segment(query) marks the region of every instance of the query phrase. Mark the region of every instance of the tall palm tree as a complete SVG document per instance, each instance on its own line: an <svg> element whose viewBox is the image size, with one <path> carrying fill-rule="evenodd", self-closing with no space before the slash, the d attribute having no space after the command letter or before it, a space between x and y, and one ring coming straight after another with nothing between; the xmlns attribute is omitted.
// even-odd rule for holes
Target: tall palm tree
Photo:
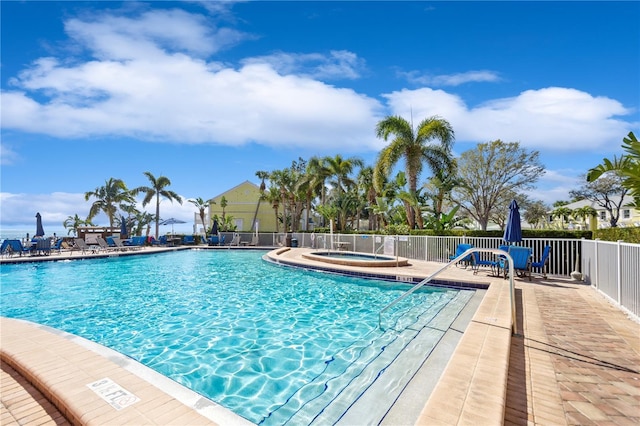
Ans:
<svg viewBox="0 0 640 426"><path fill-rule="evenodd" d="M374 213L372 209L376 204L376 198L378 195L374 185L373 178L374 172L371 166L360 168L357 178L358 186L366 201L366 207L368 211L369 223L368 230L378 229L376 222L377 217Z"/></svg>
<svg viewBox="0 0 640 426"><path fill-rule="evenodd" d="M204 228L205 236L206 238L207 234L208 224L205 224L205 208L209 207L209 203L215 204L215 201L211 200L206 201L200 197L194 199L187 200L194 205L198 209L200 218Z"/></svg>
<svg viewBox="0 0 640 426"><path fill-rule="evenodd" d="M119 179L110 178L106 181L104 186L98 187L93 191L85 192L85 200L88 201L92 196L96 199L91 206L87 221L91 221L101 210L108 216L110 227L113 227L114 219L118 208L124 209L125 206L133 204L135 200L123 181Z"/></svg>
<svg viewBox="0 0 640 426"><path fill-rule="evenodd" d="M364 164L362 160L356 157L353 157L345 159L339 154L334 157L325 157L325 166L331 179L330 183L333 185L336 190L337 195L344 193L352 186L355 185L355 181L350 176L353 172L355 167L362 167Z"/></svg>
<svg viewBox="0 0 640 426"><path fill-rule="evenodd" d="M275 218L276 233L279 233L279 219L278 221L279 213L279 208L281 199L280 192L278 188L274 186L270 186L265 193L265 200L270 203L274 210Z"/></svg>
<svg viewBox="0 0 640 426"><path fill-rule="evenodd" d="M375 168L376 182L379 188L384 176L389 176L390 172L400 159L404 158L410 192L415 194L419 177L425 162L433 171L443 168L449 168L452 162L451 155L451 148L455 138L453 129L448 121L437 116L426 118L419 123L415 130L410 122L399 116L388 116L379 122L376 127L376 136L386 141L393 135L391 143L380 152ZM415 228L415 217L417 213L413 208L406 206L409 213L408 221L410 228ZM439 141L438 145L430 142L435 140Z"/></svg>
<svg viewBox="0 0 640 426"><path fill-rule="evenodd" d="M163 176L155 177L152 173L147 171L143 173L149 180L152 186L142 186L130 191L135 195L140 193L144 193L144 197L142 203L143 207L150 203L155 196L156 202L155 238L159 239L160 204L161 196L171 201L177 200L182 205L182 199L178 194L165 188L172 184L168 177Z"/></svg>

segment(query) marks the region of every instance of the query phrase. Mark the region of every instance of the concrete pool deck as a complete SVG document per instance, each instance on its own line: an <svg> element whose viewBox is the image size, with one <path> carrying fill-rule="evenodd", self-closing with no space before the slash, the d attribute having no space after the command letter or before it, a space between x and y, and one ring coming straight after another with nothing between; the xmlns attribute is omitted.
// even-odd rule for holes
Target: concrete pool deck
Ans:
<svg viewBox="0 0 640 426"><path fill-rule="evenodd" d="M468 269L450 268L437 278L486 284L489 288L430 397L416 419L402 424L640 424L640 326L588 286L565 278L535 276L532 282L516 279L517 335L511 335L508 281L488 275L486 269L475 275ZM88 350L71 340L36 326L19 321L1 318L0 357L2 361L2 424L37 424L27 416L56 417L50 413L53 406L72 424L213 424L212 420L198 411L198 402L185 404L143 378L129 372L110 358ZM118 412L85 385L107 377L142 400ZM443 264L411 261L412 265L399 272L385 271L400 276L427 276ZM282 259L293 261L307 249L271 251ZM234 424L238 419L229 417L220 424ZM406 401L399 400L394 407L401 411ZM419 383L414 383L411 393L419 393ZM44 398L40 398L30 387L35 388ZM6 383L11 383L11 390L5 391ZM62 260L65 255L51 255ZM48 424L61 424L51 419Z"/></svg>

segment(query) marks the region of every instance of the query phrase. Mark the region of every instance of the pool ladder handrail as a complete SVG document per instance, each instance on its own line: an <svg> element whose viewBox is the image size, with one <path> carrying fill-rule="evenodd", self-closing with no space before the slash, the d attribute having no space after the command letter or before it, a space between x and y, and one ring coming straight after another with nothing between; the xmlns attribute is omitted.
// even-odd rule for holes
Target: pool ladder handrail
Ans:
<svg viewBox="0 0 640 426"><path fill-rule="evenodd" d="M515 300L515 292L513 276L514 270L514 265L513 260L509 253L503 250L496 249L478 248L472 247L440 268L428 277L423 280L380 310L378 315L379 317L379 328L382 328L381 322L382 314L396 304L429 282L440 273L463 260L468 256L475 252L491 253L506 258L509 264L509 275L510 297L512 324L512 334L517 335L517 322Z"/></svg>

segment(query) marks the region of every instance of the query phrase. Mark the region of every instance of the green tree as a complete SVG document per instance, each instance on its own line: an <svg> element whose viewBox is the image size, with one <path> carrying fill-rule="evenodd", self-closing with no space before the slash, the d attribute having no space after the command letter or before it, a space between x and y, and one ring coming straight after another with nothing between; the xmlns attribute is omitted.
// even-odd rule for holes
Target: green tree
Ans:
<svg viewBox="0 0 640 426"><path fill-rule="evenodd" d="M585 229L586 229L586 219L588 218L597 217L597 212L593 207L589 206L583 206L583 207L575 209L574 209L573 213L576 218L580 218L582 220L582 224Z"/></svg>
<svg viewBox="0 0 640 426"><path fill-rule="evenodd" d="M526 209L522 214L523 219L529 223L535 228L541 228L542 224L546 223L547 218L548 214L548 207L541 201L537 200L529 204Z"/></svg>
<svg viewBox="0 0 640 426"><path fill-rule="evenodd" d="M92 197L96 199L92 204L89 213L87 217L87 221L91 221L96 215L102 211L107 215L109 222L109 226L113 227L115 218L118 208L123 209L128 205L133 204L135 200L123 181L119 179L110 178L106 181L104 186L98 187L93 191L85 192L85 199L87 202Z"/></svg>
<svg viewBox="0 0 640 426"><path fill-rule="evenodd" d="M481 143L474 149L463 152L457 162L458 168L458 174L461 184L455 188L452 194L452 199L459 204L463 210L480 224L482 230L486 230L492 213L501 199L502 194L508 191L521 192L532 188L537 179L545 173L543 166L539 163L539 151L527 151L516 142L507 143L498 140L488 143Z"/></svg>
<svg viewBox="0 0 640 426"><path fill-rule="evenodd" d="M82 226L93 226L93 224L90 220L86 220L82 219L76 214L73 216L69 216L63 223L63 227L68 230L67 235L69 235L72 231L75 237L78 235L78 228Z"/></svg>
<svg viewBox="0 0 640 426"><path fill-rule="evenodd" d="M210 203L215 204L215 201L211 200L205 201L203 198L199 197L197 198L187 200L191 203L198 209L199 215L204 228L205 236L207 235L208 224L205 223L205 210L209 205Z"/></svg>
<svg viewBox="0 0 640 426"><path fill-rule="evenodd" d="M621 209L625 204L625 197L628 193L629 189L623 185L624 179L618 171L611 171L590 182L585 179L585 183L579 188L569 192L570 196L582 200L588 200L605 209L609 214L611 227L617 227Z"/></svg>
<svg viewBox="0 0 640 426"><path fill-rule="evenodd" d="M150 186L141 186L131 191L135 195L140 193L144 194L142 205L143 207L150 203L155 197L156 203L156 209L155 214L156 218L155 233L155 238L158 239L159 235L160 209L161 198L165 198L172 202L175 200L182 204L182 199L178 194L173 191L166 189L171 183L170 179L164 176L155 177L151 172L147 171L143 174L147 177L151 184Z"/></svg>
<svg viewBox="0 0 640 426"><path fill-rule="evenodd" d="M588 182L594 182L602 176L610 172L617 172L622 178L621 184L629 191L629 195L634 198L633 208L640 209L640 143L632 131L623 140L622 146L626 153L620 157L614 157L613 161L608 159L603 159L603 163L589 170L586 177Z"/></svg>
<svg viewBox="0 0 640 426"><path fill-rule="evenodd" d="M565 229L564 223L569 221L573 213L573 210L563 205L553 210L552 215L555 218L559 218L560 220L561 229Z"/></svg>
<svg viewBox="0 0 640 426"><path fill-rule="evenodd" d="M378 122L376 129L376 136L387 141L391 135L393 138L389 145L382 149L378 157L375 169L375 180L377 188L381 188L383 177L388 177L392 169L403 158L405 162L406 170L410 193L415 194L417 189L417 183L425 163L434 171L451 167L451 149L454 139L454 132L450 124L445 120L436 116L424 119L420 122L415 130L410 122L399 116L389 116ZM412 230L415 226L415 216L420 213L415 211L412 207L404 204L408 214L407 221ZM436 140L440 143L429 143Z"/></svg>

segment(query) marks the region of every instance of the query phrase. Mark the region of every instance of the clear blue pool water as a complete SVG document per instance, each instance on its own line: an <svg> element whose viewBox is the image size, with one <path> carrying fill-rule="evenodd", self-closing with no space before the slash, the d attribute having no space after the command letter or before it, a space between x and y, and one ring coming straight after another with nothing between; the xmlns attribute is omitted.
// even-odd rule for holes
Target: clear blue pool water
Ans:
<svg viewBox="0 0 640 426"><path fill-rule="evenodd" d="M351 399L363 389L343 390L354 384L363 370L400 351L412 337L400 331L420 328L459 295L457 290L429 288L415 293L385 317L388 328L384 331L378 328L378 311L408 289L407 285L284 268L264 262L259 251L203 250L103 259L0 266L1 299L0 315L24 319L73 333L121 352L228 408L255 423L263 424L308 423L326 409L325 402L336 402L342 393ZM375 369L385 370L387 360Z"/></svg>

